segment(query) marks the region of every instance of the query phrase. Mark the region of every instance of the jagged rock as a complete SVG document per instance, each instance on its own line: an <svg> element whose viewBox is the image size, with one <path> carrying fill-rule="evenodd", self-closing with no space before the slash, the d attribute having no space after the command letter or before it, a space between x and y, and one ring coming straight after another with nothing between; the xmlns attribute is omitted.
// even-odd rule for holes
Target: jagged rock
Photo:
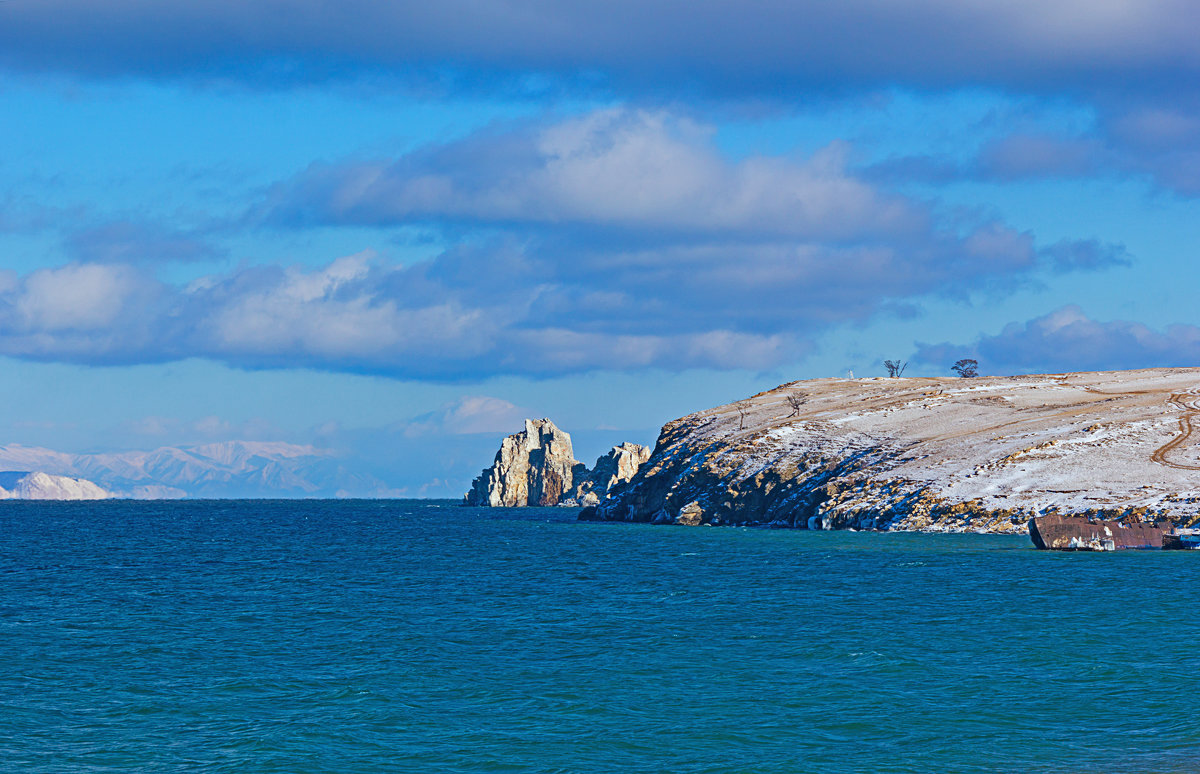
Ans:
<svg viewBox="0 0 1200 774"><path fill-rule="evenodd" d="M574 459L570 435L558 428L548 419L533 420L527 418L524 430L505 438L492 466L476 478L464 501L466 505L498 507L547 506L558 505L571 490L576 473L586 472L584 466Z"/></svg>
<svg viewBox="0 0 1200 774"><path fill-rule="evenodd" d="M569 495L572 500L584 506L596 505L615 487L632 479L641 465L650 458L652 450L648 447L639 444L626 442L613 448L607 453L598 458L593 469L576 478L576 483Z"/></svg>
<svg viewBox="0 0 1200 774"><path fill-rule="evenodd" d="M697 501L692 501L681 508L675 520L676 524L687 526L698 526L702 524L704 515L702 506Z"/></svg>
<svg viewBox="0 0 1200 774"><path fill-rule="evenodd" d="M693 414L664 425L651 458L640 466L634 478L597 503L589 519L686 524L770 525L812 529L862 529L1024 533L1029 517L1051 511L1135 522L1166 520L1189 527L1200 523L1200 368L1163 368L1132 371L964 378L825 379L785 385L738 402Z"/></svg>

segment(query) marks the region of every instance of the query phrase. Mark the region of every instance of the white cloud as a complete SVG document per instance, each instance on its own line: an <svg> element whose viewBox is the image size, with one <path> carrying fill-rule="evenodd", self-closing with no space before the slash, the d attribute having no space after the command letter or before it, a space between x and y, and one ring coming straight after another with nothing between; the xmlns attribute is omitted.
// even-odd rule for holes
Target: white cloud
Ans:
<svg viewBox="0 0 1200 774"><path fill-rule="evenodd" d="M25 328L44 331L59 331L73 329L96 329L111 325L139 280L128 267L93 264L72 264L65 267L35 271L25 279L23 290L15 307Z"/></svg>
<svg viewBox="0 0 1200 774"><path fill-rule="evenodd" d="M251 266L173 286L156 281L150 265L76 264L33 272L0 288L0 354L44 360L113 364L205 357L247 368L311 368L450 380L513 374L544 376L595 370L765 369L802 358L820 332L935 293L965 297L978 288L1010 287L1040 271L1094 270L1124 259L1118 249L1088 241L1039 246L1032 235L995 221L940 223L931 205L887 191L858 177L848 165L849 148L836 143L804 159L785 155L730 159L717 148L711 128L657 111L603 110L555 124L489 131L366 169L360 164L326 165L276 188L269 209L274 215L320 222L435 223L458 242L428 261L397 267L367 252L340 258L322 267Z"/></svg>
<svg viewBox="0 0 1200 774"><path fill-rule="evenodd" d="M465 396L443 406L436 411L420 416L404 425L403 432L406 437L449 434L459 435L485 433L502 433L507 434L518 431L529 412L506 400L489 396Z"/></svg>
<svg viewBox="0 0 1200 774"><path fill-rule="evenodd" d="M315 166L299 178L276 189L269 212L274 219L369 224L467 220L494 224L527 223L544 227L595 226L658 234L735 234L756 239L775 237L838 239L907 235L927 228L928 215L920 205L870 186L847 171L847 147L836 143L805 159L786 157L752 157L735 163L724 158L713 145L712 129L660 112L611 108L545 127L502 134L487 133L394 161Z"/></svg>
<svg viewBox="0 0 1200 774"><path fill-rule="evenodd" d="M926 363L947 366L960 358L971 357L980 361L981 373L993 374L1126 369L1152 367L1193 366L1200 362L1200 327L1178 324L1159 331L1134 321L1115 320L1106 322L1090 318L1079 306L1069 305L1028 321L1008 324L998 334L981 337L970 345L920 344L916 359Z"/></svg>

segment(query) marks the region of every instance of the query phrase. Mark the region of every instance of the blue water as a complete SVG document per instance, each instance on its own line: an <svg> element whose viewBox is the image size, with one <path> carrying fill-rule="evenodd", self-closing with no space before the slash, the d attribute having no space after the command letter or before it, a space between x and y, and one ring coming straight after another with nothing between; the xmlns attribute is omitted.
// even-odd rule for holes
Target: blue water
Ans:
<svg viewBox="0 0 1200 774"><path fill-rule="evenodd" d="M856 772L1180 772L1200 770L1200 633L1194 604L1200 584L1200 555L1184 552L1125 552L1107 555L1036 552L1023 537L842 533L575 523L573 510L478 510L425 502L232 502L0 504L0 769L5 771Z"/></svg>

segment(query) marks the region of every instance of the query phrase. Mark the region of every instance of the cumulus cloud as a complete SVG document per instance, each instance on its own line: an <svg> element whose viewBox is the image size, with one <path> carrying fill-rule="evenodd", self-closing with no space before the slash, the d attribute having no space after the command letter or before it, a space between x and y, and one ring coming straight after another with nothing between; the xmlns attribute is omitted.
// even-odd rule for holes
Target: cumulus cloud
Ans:
<svg viewBox="0 0 1200 774"><path fill-rule="evenodd" d="M199 76L269 83L338 76L390 74L465 87L517 82L530 73L570 85L591 84L633 91L676 94L685 89L718 94L778 95L781 89L906 85L922 89L984 84L1007 88L1078 90L1116 87L1141 90L1194 78L1200 68L1196 46L1200 22L1186 0L1059 0L1055 2L922 0L904 3L747 0L613 0L602 5L521 0L443 0L437 3L379 3L366 0L255 2L164 3L153 0L44 0L4 5L0 27L0 62L13 69L65 71L87 75Z"/></svg>
<svg viewBox="0 0 1200 774"><path fill-rule="evenodd" d="M108 364L160 361L198 356L249 368L302 367L449 380L503 373L542 375L607 368L767 367L796 348L776 336L727 330L728 319L672 332L611 330L602 320L583 330L572 319L548 320L535 313L542 294L571 293L571 289L516 284L497 293L484 282L453 286L437 280L437 262L407 268L372 264L355 255L319 269L255 267L177 287L159 283L133 267L92 264L33 272L0 293L0 354L39 360ZM485 264L489 253L480 251L475 258Z"/></svg>
<svg viewBox="0 0 1200 774"><path fill-rule="evenodd" d="M808 158L756 157L732 163L721 156L711 142L711 129L658 112L613 109L600 111L556 124L477 134L463 141L429 148L394 160L316 165L300 176L276 188L262 215L275 222L375 225L458 221L494 225L581 226L660 235L735 235L742 238L803 237L835 240L873 235L899 236L925 229L928 215L913 203L870 186L847 172L847 148L836 143Z"/></svg>
<svg viewBox="0 0 1200 774"><path fill-rule="evenodd" d="M23 277L10 275L6 281L0 281L0 348L6 354L40 360L68 360L74 362L145 362L171 357L157 346L165 332L151 329L152 321L168 327L171 321L160 305L166 290L159 282L129 266L73 263L62 267L37 270Z"/></svg>
<svg viewBox="0 0 1200 774"><path fill-rule="evenodd" d="M940 227L929 204L895 194L856 175L849 165L850 148L838 142L807 157L791 155L729 159L716 149L710 127L646 110L604 110L559 123L486 131L454 143L426 148L392 160L321 164L276 187L255 216L272 223L397 226L414 224L507 231L513 238L508 249L491 250L487 258L466 247L446 253L423 279L455 285L469 295L475 286L489 295L538 284L543 288L531 316L560 319L626 321L628 331L688 329L722 317L731 330L778 331L780 324L792 326L864 318L884 302L932 292L966 293L984 283L1002 283L1040 268L1093 269L1124 260L1121 248L1080 240L1039 247L1031 235L994 221L963 228ZM787 346L774 339L738 344L748 354ZM652 360L653 344L640 338L638 346Z"/></svg>
<svg viewBox="0 0 1200 774"><path fill-rule="evenodd" d="M776 246L749 253L743 271L722 252L683 251L666 270L649 255L584 255L577 261L559 261L506 245L454 250L432 261L403 267L355 256L316 269L251 267L178 287L156 282L133 267L93 264L33 272L0 293L0 354L40 360L110 364L204 357L246 368L310 368L449 380L504 374L543 376L601 369L767 368L802 358L816 333L829 325L865 319L890 301L988 276L1006 277L1026 271L1035 253L1019 235L1014 239L1024 252L996 254L1010 239L1000 235L943 263L915 264L902 253L882 249L828 253ZM511 277L494 281L496 263L515 269Z"/></svg>
<svg viewBox="0 0 1200 774"><path fill-rule="evenodd" d="M448 434L460 435L484 433L488 434L511 433L521 428L525 417L530 416L530 412L506 400L489 396L464 396L435 410L422 415L403 425L403 434L408 437Z"/></svg>
<svg viewBox="0 0 1200 774"><path fill-rule="evenodd" d="M1192 366L1200 361L1200 327L1181 324L1171 325L1164 331L1154 330L1141 323L1119 320L1104 322L1089 318L1079 306L1070 305L1023 323L1010 323L997 335L980 337L975 343L964 346L945 344L920 344L915 359L927 364L947 367L959 359L969 357L979 360L982 373L994 374L1125 369L1176 366Z"/></svg>
<svg viewBox="0 0 1200 774"><path fill-rule="evenodd" d="M887 191L854 175L842 145L805 157L728 158L717 151L709 128L651 111L603 111L559 123L492 131L376 164L325 164L277 186L255 215L276 223L405 225L416 223L443 229L450 246L434 259L400 267L361 253L319 267L252 266L174 286L156 280L151 263L79 262L0 282L0 353L21 357L104 363L160 361L196 355L248 368L302 367L451 380L514 373L549 375L598 369L767 368L802 358L823 329L907 306L930 293L964 297L977 290L1012 287L1048 271L1094 270L1126 260L1120 247L1081 240L1039 246L1033 235L996 221L942 225L931 205Z"/></svg>

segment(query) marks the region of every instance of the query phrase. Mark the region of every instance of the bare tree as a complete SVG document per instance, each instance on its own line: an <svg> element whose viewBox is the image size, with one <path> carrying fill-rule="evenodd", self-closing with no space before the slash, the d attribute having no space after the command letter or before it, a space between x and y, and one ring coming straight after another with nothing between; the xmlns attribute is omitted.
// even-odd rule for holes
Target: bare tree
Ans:
<svg viewBox="0 0 1200 774"><path fill-rule="evenodd" d="M788 417L794 416L798 416L800 409L808 401L807 394L797 391L791 393L786 397L786 401L792 410Z"/></svg>
<svg viewBox="0 0 1200 774"><path fill-rule="evenodd" d="M734 404L739 416L739 430L744 429L744 421L747 413L748 407L745 403L739 402Z"/></svg>
<svg viewBox="0 0 1200 774"><path fill-rule="evenodd" d="M955 372L959 377L966 378L978 377L978 362L974 359L960 359L952 366L951 370Z"/></svg>
<svg viewBox="0 0 1200 774"><path fill-rule="evenodd" d="M888 372L888 376L892 378L897 378L901 376L906 368L907 364L906 362L902 363L898 360L885 360L883 363Z"/></svg>

